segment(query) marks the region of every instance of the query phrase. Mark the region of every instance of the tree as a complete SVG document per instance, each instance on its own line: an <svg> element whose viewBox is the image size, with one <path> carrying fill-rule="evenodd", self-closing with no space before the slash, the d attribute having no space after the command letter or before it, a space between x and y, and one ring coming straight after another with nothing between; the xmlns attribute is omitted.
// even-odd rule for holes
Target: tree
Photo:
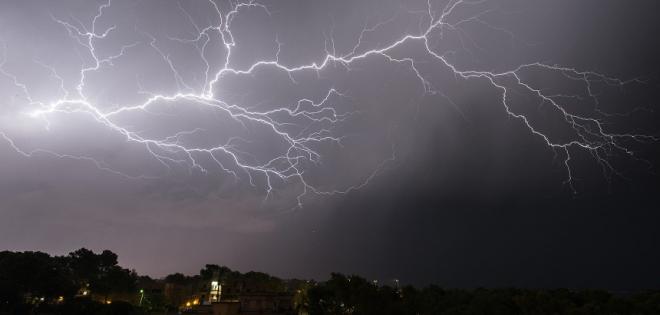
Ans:
<svg viewBox="0 0 660 315"><path fill-rule="evenodd" d="M69 297L76 293L76 285L72 280L66 266L62 260L41 252L6 252L0 252L0 308L4 306L13 307L28 302L26 299L39 302L55 300L59 297Z"/></svg>
<svg viewBox="0 0 660 315"><path fill-rule="evenodd" d="M137 277L136 273L118 266L118 256L114 253L108 250L104 250L101 254L96 254L84 247L69 254L67 258L68 264L80 288L89 288L92 293L98 294L107 298L110 293L124 293L132 291L136 288Z"/></svg>
<svg viewBox="0 0 660 315"><path fill-rule="evenodd" d="M341 274L333 273L330 280L319 284L313 287L308 290L309 308L310 314L403 314L403 302L399 293L394 289L387 286L379 287L363 278L356 276L347 277Z"/></svg>

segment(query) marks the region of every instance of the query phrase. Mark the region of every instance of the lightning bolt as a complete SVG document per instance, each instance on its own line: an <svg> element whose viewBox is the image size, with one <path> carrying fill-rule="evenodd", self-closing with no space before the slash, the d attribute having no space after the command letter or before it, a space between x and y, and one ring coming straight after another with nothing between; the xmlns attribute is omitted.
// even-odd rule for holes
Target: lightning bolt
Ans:
<svg viewBox="0 0 660 315"><path fill-rule="evenodd" d="M599 109L599 97L593 86L601 83L614 89L641 82L637 79L625 81L596 72L538 62L522 64L506 71L491 71L463 68L452 62L450 56L457 51L440 52L436 44L452 34L457 35L462 46L456 48L471 54L470 46L481 49L462 27L473 22L516 39L512 32L488 23L483 17L493 11L489 9L462 18L458 12L462 9L478 7L488 1L452 0L437 4L429 0L424 10L403 10L418 17L419 31L404 34L388 43L375 45L367 40L369 35L393 22L397 16L364 25L353 47L344 53L337 52L332 29L325 37L325 56L320 60L305 64L290 65L279 61L283 43L276 36L272 59L256 61L245 67L235 66L234 55L239 44L234 37L232 24L239 15L254 10L273 15L269 7L256 1L230 2L227 9L212 0L204 0L217 19L206 26L200 26L178 1L178 9L195 31L194 37L167 37L171 41L193 48L204 67L201 82L189 82L170 54L160 46L157 37L136 29L145 41L123 43L113 54L101 54L99 45L110 38L117 29L116 24L100 30L100 22L114 3L110 0L99 6L88 27L81 21L51 16L52 22L62 28L91 61L82 65L73 91L69 90L55 68L38 61L59 83L59 99L41 101L32 96L29 86L5 68L9 46L4 41L0 73L21 92L32 110L24 114L49 126L52 116L82 114L128 142L143 147L152 159L170 171L181 166L210 175L214 171L219 171L264 190L267 199L279 185L295 183L301 186L296 198L297 206L302 207L305 196L345 194L367 185L391 163L396 160L396 148L359 181L340 187L324 187L313 184L307 173L324 160L318 148L320 144L341 147L344 140L351 136L341 132L342 123L358 115L361 111L341 111L334 104L340 100L351 100L350 93L333 87L313 98L304 97L293 103L269 110L255 110L255 104L231 103L217 91L224 81L245 76L258 76L264 68L286 74L293 84L299 84L296 78L299 74L316 73L319 77L324 70L341 66L350 72L356 62L371 59L403 65L417 78L424 96L441 96L460 112L460 108L440 87L435 86L424 68L420 67L426 57L448 71L458 80L485 82L500 95L499 103L507 115L518 121L543 144L562 156L566 177L565 183L575 192L572 162L573 153L580 151L589 153L602 168L604 173L622 176L612 164L611 158L616 152L637 159L629 142L657 142L658 138L652 135L608 131L607 119L613 115ZM200 145L188 140L193 136L206 133L201 127L178 131L164 137L150 136L122 122L121 117L138 114L163 115L157 110L165 104L202 108L229 119L246 130L256 126L280 143L276 156L265 159L245 150L243 145L251 140L243 137L232 137L220 144ZM144 102L105 108L86 93L90 76L124 58L129 58L132 50L141 46L148 47L158 55L178 88L172 93L149 92L140 87L140 93L147 95ZM534 119L515 107L512 100L518 94L526 94L561 117L570 136L562 139L544 131ZM66 154L44 149L25 149L4 130L0 130L0 135L19 154L29 157L39 154L91 162L100 169L131 178L151 178L146 175L135 175L120 171L93 156ZM525 74L532 71L561 76L566 82L582 85L583 94L552 94L526 78ZM566 105L566 99L576 99L596 105L594 114L577 114ZM218 41L225 51L222 56L209 55L209 46ZM400 47L411 46L420 48L423 56L402 54ZM205 160L213 161L212 170Z"/></svg>

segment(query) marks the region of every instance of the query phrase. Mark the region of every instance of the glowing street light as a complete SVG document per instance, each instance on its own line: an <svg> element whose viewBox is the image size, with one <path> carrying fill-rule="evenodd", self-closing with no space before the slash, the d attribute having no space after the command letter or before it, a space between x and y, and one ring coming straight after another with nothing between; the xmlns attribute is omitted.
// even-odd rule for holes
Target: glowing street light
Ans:
<svg viewBox="0 0 660 315"><path fill-rule="evenodd" d="M142 306L142 304L144 297L144 289L141 289L139 290L140 296L139 306Z"/></svg>

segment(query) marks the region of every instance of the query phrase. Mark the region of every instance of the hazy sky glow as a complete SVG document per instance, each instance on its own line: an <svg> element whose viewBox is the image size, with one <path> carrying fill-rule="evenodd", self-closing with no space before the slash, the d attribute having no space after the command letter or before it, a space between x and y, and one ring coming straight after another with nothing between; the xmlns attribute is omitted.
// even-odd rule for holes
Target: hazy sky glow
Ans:
<svg viewBox="0 0 660 315"><path fill-rule="evenodd" d="M125 265L158 277L176 271L194 273L204 263L218 263L242 270L257 269L285 277L322 277L335 270L383 279L396 278L413 283L435 282L450 286L603 286L621 288L654 286L649 274L660 258L652 249L660 237L652 223L659 220L657 193L658 128L657 105L659 47L653 36L659 24L653 21L659 5L652 1L542 1L504 0L476 1L245 1L99 1L2 1L0 10L0 249L37 250L60 254L81 247L116 250Z"/></svg>

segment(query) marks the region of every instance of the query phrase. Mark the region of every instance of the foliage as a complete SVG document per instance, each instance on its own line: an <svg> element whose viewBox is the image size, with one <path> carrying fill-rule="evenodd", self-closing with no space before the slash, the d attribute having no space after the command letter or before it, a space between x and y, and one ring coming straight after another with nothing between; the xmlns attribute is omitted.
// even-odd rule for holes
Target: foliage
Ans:
<svg viewBox="0 0 660 315"><path fill-rule="evenodd" d="M569 290L565 289L547 290L515 289L477 289L473 290L445 289L433 285L420 290L409 285L399 290L384 286L380 287L357 276L348 277L338 274L332 274L331 279L308 289L309 314L400 314L493 315L513 315L520 314L553 315L559 314L582 315L660 314L660 292L645 292L626 297L616 296L604 290Z"/></svg>
<svg viewBox="0 0 660 315"><path fill-rule="evenodd" d="M108 250L104 250L101 254L96 254L89 250L82 248L69 254L66 259L78 285L81 287L87 286L92 292L102 295L107 295L111 293L128 292L135 290L135 284L138 276L133 272L118 266L118 256L114 253Z"/></svg>
<svg viewBox="0 0 660 315"><path fill-rule="evenodd" d="M50 300L58 298L60 296L72 296L77 290L76 286L71 276L71 271L68 267L65 260L52 258L47 254L39 252L9 252L5 251L0 253L0 301L1 305L5 305L12 306L26 302L30 302L34 299L40 302L42 298Z"/></svg>
<svg viewBox="0 0 660 315"><path fill-rule="evenodd" d="M52 256L39 252L0 252L0 314L147 314L151 312L177 311L181 301L175 299L180 295L184 298L207 289L210 281L219 281L223 287L223 296L238 298L244 295L265 293L279 295L293 295L293 307L300 314L384 314L424 314L455 315L470 314L507 315L524 314L553 315L557 314L586 315L660 314L660 291L648 291L626 296L618 296L603 290L574 290L562 289L542 290L520 289L448 289L433 285L420 289L410 286L399 288L381 286L355 275L349 276L333 273L328 281L283 280L261 272L242 273L220 265L206 265L195 277L176 273L157 281L146 276L138 277L136 273L118 265L118 255L106 250L98 254L83 248L64 256ZM122 297L105 304L109 296Z"/></svg>
<svg viewBox="0 0 660 315"><path fill-rule="evenodd" d="M83 248L62 257L53 257L43 252L0 252L0 311L9 311L13 313L22 313L32 309L42 309L51 305L58 304L62 308L69 306L75 295L82 291L87 291L91 294L101 295L106 297L111 294L124 293L129 293L135 290L136 274L117 265L117 255L107 250L98 255L89 250ZM121 308L121 305L112 307Z"/></svg>

